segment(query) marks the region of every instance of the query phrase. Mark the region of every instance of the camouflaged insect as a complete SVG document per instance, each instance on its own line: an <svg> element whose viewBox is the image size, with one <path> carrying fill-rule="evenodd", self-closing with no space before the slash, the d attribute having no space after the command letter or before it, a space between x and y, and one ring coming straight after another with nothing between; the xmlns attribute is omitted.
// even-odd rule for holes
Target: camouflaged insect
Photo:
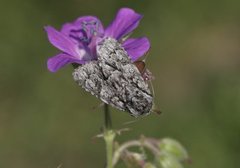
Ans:
<svg viewBox="0 0 240 168"><path fill-rule="evenodd" d="M82 16L76 19L75 21L63 24L60 30L56 30L53 26L45 26L45 31L47 32L48 38L51 44L60 50L58 54L48 59L47 64L49 71L56 72L67 65L72 64L75 69L73 75L75 81L85 89L106 103L121 110L127 111L132 115L137 117L149 113L153 103L153 99L147 84L146 81L152 79L151 73L145 68L145 64L138 60L147 53L150 48L150 42L147 37L133 38L129 38L129 36L138 26L143 16L132 9L128 8L122 8L117 12L116 16L110 24L104 28L100 20L95 16Z"/></svg>
<svg viewBox="0 0 240 168"><path fill-rule="evenodd" d="M73 73L73 77L75 81L87 91L99 98L104 102L116 108L124 111L128 111L131 115L136 117L148 114L152 107L153 102L153 98L148 86L148 84L144 80L142 76L135 65L131 63L131 61L127 53L121 45L115 39L109 38L105 38L102 42L98 44L97 50L98 60L92 61L83 65L78 67Z"/></svg>

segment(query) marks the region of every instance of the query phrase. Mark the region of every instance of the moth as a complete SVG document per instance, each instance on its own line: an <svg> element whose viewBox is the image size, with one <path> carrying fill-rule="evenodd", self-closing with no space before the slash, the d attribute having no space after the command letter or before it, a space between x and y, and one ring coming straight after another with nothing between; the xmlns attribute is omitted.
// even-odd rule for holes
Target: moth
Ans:
<svg viewBox="0 0 240 168"><path fill-rule="evenodd" d="M121 44L114 39L110 38L106 38L97 46L97 50L98 60L92 61L81 66L75 69L73 73L73 77L76 82L83 88L87 91L99 98L105 103L110 105L118 109L129 112L131 115L136 117L149 114L152 108L153 104L153 96L150 90L145 78L147 70L144 61L137 61L132 63L127 53L121 45Z"/></svg>

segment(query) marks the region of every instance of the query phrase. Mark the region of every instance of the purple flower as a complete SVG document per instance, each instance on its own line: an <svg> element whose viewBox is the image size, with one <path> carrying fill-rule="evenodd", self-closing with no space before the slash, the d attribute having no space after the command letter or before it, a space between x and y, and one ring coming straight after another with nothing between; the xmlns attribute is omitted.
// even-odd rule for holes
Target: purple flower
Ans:
<svg viewBox="0 0 240 168"><path fill-rule="evenodd" d="M50 43L60 50L62 51L57 55L48 59L48 68L51 72L55 72L67 64L75 63L80 64L84 64L90 61L97 59L96 47L101 40L107 37L111 37L121 42L123 47L127 51L133 62L142 56L149 50L150 46L149 40L145 37L139 38L133 38L125 39L138 25L143 15L138 14L134 10L127 8L123 8L118 11L117 15L111 24L104 30L103 26L101 22L97 17L91 16L84 16L79 18L72 23L67 23L62 26L61 31L58 31L54 28L50 26L45 27Z"/></svg>

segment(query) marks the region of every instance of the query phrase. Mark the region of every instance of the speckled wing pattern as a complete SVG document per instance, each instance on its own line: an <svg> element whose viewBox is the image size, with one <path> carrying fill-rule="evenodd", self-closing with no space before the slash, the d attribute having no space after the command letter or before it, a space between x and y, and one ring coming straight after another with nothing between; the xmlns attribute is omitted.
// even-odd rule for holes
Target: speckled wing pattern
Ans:
<svg viewBox="0 0 240 168"><path fill-rule="evenodd" d="M109 104L116 108L124 111L128 111L131 115L136 117L148 114L151 110L153 102L153 98L147 83L146 83L135 65L131 63L131 61L127 53L119 43L114 39L110 38L106 38L99 44L97 48L98 60L87 63L77 68L73 73L73 77L75 81L87 91L99 98L105 103Z"/></svg>

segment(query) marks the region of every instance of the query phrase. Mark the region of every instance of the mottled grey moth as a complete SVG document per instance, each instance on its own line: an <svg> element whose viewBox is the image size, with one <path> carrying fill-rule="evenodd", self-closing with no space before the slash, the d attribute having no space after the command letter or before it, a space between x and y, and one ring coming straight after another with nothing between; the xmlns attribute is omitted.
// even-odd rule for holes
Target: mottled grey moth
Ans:
<svg viewBox="0 0 240 168"><path fill-rule="evenodd" d="M73 73L73 77L75 81L87 91L99 98L104 102L116 108L124 111L128 111L131 115L137 117L143 115L149 114L153 104L153 97L148 86L147 82L145 81L135 65L131 61L127 53L121 45L121 44L114 39L110 38L106 38L97 46L97 50L98 60L92 61L76 68Z"/></svg>

